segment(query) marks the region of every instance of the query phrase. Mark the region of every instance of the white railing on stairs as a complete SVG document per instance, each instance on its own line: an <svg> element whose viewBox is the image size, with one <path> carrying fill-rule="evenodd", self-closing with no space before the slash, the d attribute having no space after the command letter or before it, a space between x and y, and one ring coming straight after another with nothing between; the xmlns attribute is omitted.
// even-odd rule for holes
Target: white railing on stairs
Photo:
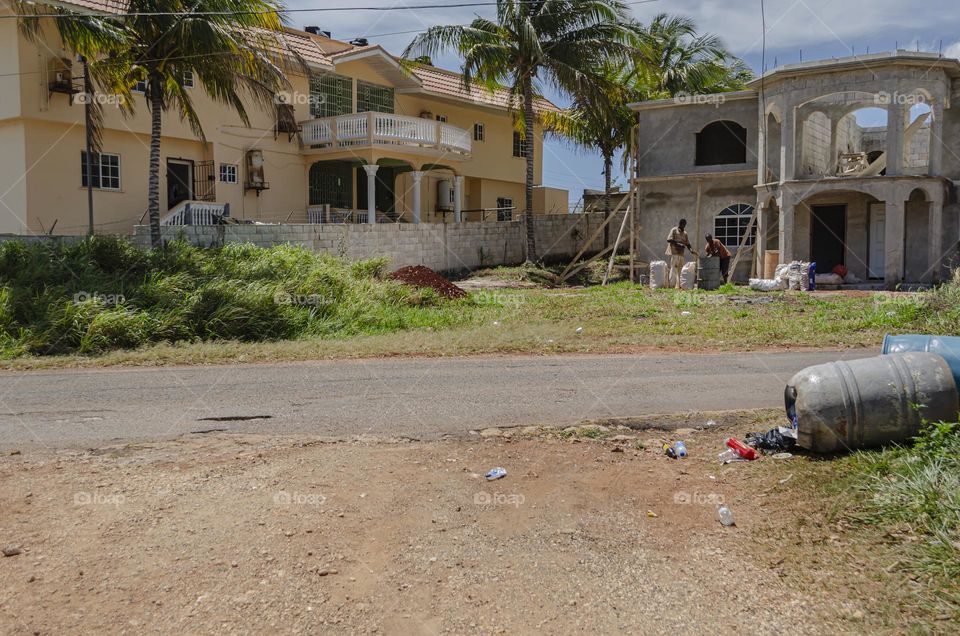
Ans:
<svg viewBox="0 0 960 636"><path fill-rule="evenodd" d="M224 219L229 218L230 208L230 203L219 204L199 201L184 201L161 219L160 224L173 226L186 225L219 225Z"/></svg>

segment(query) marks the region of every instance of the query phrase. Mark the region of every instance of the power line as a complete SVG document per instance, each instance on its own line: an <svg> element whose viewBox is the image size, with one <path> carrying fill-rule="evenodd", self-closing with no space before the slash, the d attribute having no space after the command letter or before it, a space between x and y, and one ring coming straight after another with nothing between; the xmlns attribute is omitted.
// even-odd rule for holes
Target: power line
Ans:
<svg viewBox="0 0 960 636"><path fill-rule="evenodd" d="M23 14L1 15L0 19L31 19L54 18L64 19L113 18L163 17L170 16L209 16L291 14L296 13L316 13L368 11L384 12L429 9L444 9L497 6L497 1L481 1L461 2L449 4L431 4L392 6L346 6L254 11L161 12L145 12L115 13L103 11L93 11L82 13L67 13ZM637 0L624 3L629 6L656 2L660 0ZM519 4L532 4L541 2L541 0L514 0Z"/></svg>

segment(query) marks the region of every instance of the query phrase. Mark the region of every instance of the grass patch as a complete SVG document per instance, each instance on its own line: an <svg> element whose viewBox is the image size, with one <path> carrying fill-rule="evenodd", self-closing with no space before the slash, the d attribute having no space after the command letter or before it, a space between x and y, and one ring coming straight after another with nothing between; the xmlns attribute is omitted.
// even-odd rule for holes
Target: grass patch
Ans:
<svg viewBox="0 0 960 636"><path fill-rule="evenodd" d="M73 245L28 244L8 241L0 245L0 356L7 358L61 354L101 354L109 351L134 349L150 343L194 343L206 341L271 341L368 335L422 327L443 328L467 322L481 307L471 302L449 303L430 290L417 289L381 278L387 262L381 259L349 264L339 259L287 245L264 249L248 245L231 245L217 249L202 249L176 242L161 250L143 250L118 237L99 236Z"/></svg>
<svg viewBox="0 0 960 636"><path fill-rule="evenodd" d="M862 528L882 533L884 540L903 555L894 567L922 585L917 603L936 614L952 616L960 622L960 423L931 424L912 447L894 447L878 451L864 451L853 454L840 462L841 475L831 486L836 493L847 493L845 503L837 515Z"/></svg>

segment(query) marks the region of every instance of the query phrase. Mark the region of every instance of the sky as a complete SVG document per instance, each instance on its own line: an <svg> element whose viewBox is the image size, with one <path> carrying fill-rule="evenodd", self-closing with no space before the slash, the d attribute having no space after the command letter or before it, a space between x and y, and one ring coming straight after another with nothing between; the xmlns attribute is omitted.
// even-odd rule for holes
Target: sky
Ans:
<svg viewBox="0 0 960 636"><path fill-rule="evenodd" d="M929 0L917 3L901 0L765 0L766 47L764 52L760 0L660 0L653 2L632 4L631 9L638 20L645 22L658 13L680 14L693 18L700 31L719 35L730 52L744 59L754 72L789 63L857 54L891 51L896 47L924 51L941 51L946 55L960 58L960 13L955 0ZM317 25L342 41L364 36L398 56L418 31L432 25L468 23L475 16L494 17L494 7L486 6L373 12L352 10L290 14L291 26ZM584 188L603 189L602 163L594 153L578 150L562 142L547 140L544 145L543 184L570 190L570 206L576 205ZM285 0L289 9L353 6L397 7L427 4L456 4L465 0ZM459 61L454 55L434 56L433 63L442 67L459 71ZM561 95L547 94L556 104L563 106L565 101Z"/></svg>

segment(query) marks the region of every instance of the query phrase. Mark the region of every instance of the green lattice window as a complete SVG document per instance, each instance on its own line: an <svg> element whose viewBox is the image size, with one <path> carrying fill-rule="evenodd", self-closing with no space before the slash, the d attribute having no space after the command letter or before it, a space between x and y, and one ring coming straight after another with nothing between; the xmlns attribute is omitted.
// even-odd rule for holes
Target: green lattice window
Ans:
<svg viewBox="0 0 960 636"><path fill-rule="evenodd" d="M311 116L315 118L337 116L352 113L352 78L337 75L329 73L317 73L310 76L310 106Z"/></svg>
<svg viewBox="0 0 960 636"><path fill-rule="evenodd" d="M367 112L369 111L387 113L394 113L394 89L391 87L383 86L368 82L358 80L357 87L357 112Z"/></svg>

